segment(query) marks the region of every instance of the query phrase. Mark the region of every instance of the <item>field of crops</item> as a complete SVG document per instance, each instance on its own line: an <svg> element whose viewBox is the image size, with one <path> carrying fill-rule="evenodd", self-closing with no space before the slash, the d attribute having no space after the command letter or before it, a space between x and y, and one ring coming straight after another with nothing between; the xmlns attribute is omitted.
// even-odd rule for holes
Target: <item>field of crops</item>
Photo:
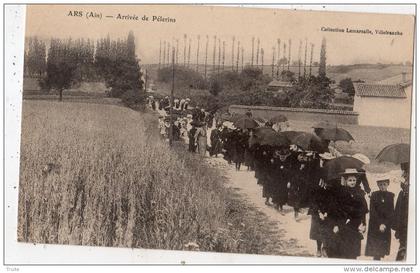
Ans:
<svg viewBox="0 0 420 273"><path fill-rule="evenodd" d="M165 249L192 249L205 251L271 254L281 253L279 238L275 237L276 225L266 225L264 216L243 204L223 185L224 179L217 170L207 167L197 156L186 153L183 146L170 150L165 142L159 140L155 117L151 114L135 112L127 108L113 105L43 101L32 100L23 102L20 180L19 191L18 240L22 242L108 246Z"/></svg>

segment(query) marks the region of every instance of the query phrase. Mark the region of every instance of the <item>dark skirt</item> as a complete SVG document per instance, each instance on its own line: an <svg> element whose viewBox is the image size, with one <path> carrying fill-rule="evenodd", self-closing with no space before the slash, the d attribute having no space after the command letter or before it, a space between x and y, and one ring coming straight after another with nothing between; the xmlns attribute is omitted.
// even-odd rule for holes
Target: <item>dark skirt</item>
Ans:
<svg viewBox="0 0 420 273"><path fill-rule="evenodd" d="M250 150L246 149L244 155L244 162L245 160L244 164L249 167L253 169L254 167L254 158L252 152Z"/></svg>
<svg viewBox="0 0 420 273"><path fill-rule="evenodd" d="M218 140L213 140L211 143L210 156L216 155L216 156L220 153L222 152L222 143Z"/></svg>
<svg viewBox="0 0 420 273"><path fill-rule="evenodd" d="M354 259L361 255L361 240L363 239L363 235L356 229L358 228L343 226L340 233L341 235L340 250L342 258Z"/></svg>
<svg viewBox="0 0 420 273"><path fill-rule="evenodd" d="M288 197L288 193L287 184L283 181L270 181L270 190L272 193L273 203L277 204L278 205L284 205L287 203Z"/></svg>
<svg viewBox="0 0 420 273"><path fill-rule="evenodd" d="M326 251L328 257L333 258L338 258L342 257L341 249L341 229L339 232L335 233L333 231L334 226L336 225L335 221L331 221L331 220L327 218L328 219L324 220L323 227L321 230L322 234L321 235L323 242L324 247Z"/></svg>
<svg viewBox="0 0 420 273"><path fill-rule="evenodd" d="M311 218L310 237L311 240L322 241L323 241L323 229L325 229L321 219L320 219L318 215L312 215Z"/></svg>
<svg viewBox="0 0 420 273"><path fill-rule="evenodd" d="M290 188L288 191L288 202L287 200L288 205L293 207L296 208L302 208L303 206L303 196L304 198L303 188L299 182L300 181L295 181L293 184L293 181Z"/></svg>
<svg viewBox="0 0 420 273"><path fill-rule="evenodd" d="M233 156L232 158L233 162L238 163L243 163L244 161L244 151L243 149L235 148L233 150Z"/></svg>
<svg viewBox="0 0 420 273"><path fill-rule="evenodd" d="M374 228L370 224L369 227L366 248L365 252L365 256L379 257L383 257L390 254L391 232L388 226L384 233L382 233L379 231L379 227L375 227L375 229L377 228L378 230L370 230Z"/></svg>

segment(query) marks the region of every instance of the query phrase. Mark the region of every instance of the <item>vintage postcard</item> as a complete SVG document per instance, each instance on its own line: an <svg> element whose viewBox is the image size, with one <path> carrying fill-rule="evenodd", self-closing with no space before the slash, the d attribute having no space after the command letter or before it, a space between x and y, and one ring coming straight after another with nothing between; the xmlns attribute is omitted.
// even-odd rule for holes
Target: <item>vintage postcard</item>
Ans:
<svg viewBox="0 0 420 273"><path fill-rule="evenodd" d="M411 15L310 11L264 8L180 5L28 5L26 10L18 213L17 242L22 243L71 245L287 256L311 258L323 263L360 261L383 262L408 262L407 257L414 257L415 221L414 192L414 171L410 173L410 139L413 87L413 55L415 17Z"/></svg>

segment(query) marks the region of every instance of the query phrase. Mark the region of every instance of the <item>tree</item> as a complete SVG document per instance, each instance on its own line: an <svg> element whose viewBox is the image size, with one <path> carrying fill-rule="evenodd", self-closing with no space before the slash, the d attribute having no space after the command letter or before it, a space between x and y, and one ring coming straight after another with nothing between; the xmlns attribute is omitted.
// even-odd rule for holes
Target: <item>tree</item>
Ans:
<svg viewBox="0 0 420 273"><path fill-rule="evenodd" d="M351 78L346 78L342 80L341 80L339 84L339 87L344 91L342 92L346 93L351 96L354 96L355 92L355 90Z"/></svg>
<svg viewBox="0 0 420 273"><path fill-rule="evenodd" d="M280 77L282 81L293 82L294 82L296 81L295 77L295 73L292 72L288 70L285 70L281 72L281 76Z"/></svg>
<svg viewBox="0 0 420 273"><path fill-rule="evenodd" d="M133 32L134 31L130 31L127 38L127 46L126 44L127 51L126 49L127 58L131 60L135 60L136 59L135 48L135 38Z"/></svg>
<svg viewBox="0 0 420 273"><path fill-rule="evenodd" d="M317 108L323 109L328 108L333 99L333 90L329 86L331 82L329 78L325 77L316 76L312 76L308 78L303 78L295 84L293 89L289 90L287 94L289 98L290 107Z"/></svg>
<svg viewBox="0 0 420 273"><path fill-rule="evenodd" d="M111 89L109 95L113 97L121 97L126 92L131 91L144 97L145 94L140 94L143 89L142 87L144 83L141 79L142 75L135 52L135 38L133 32L130 31L126 40L117 40L111 41L110 36L97 42L97 46L95 58L95 66L98 72L105 81L106 85Z"/></svg>
<svg viewBox="0 0 420 273"><path fill-rule="evenodd" d="M215 79L217 78L212 78L210 81L210 86L209 91L213 96L217 96L223 89L223 86L219 79Z"/></svg>
<svg viewBox="0 0 420 273"><path fill-rule="evenodd" d="M326 77L326 39L324 38L323 37L322 42L320 54L319 72L319 76L323 78Z"/></svg>
<svg viewBox="0 0 420 273"><path fill-rule="evenodd" d="M256 67L245 67L239 75L240 75L240 89L244 91L248 91L257 89L260 90L264 90L266 86L270 81L270 79L268 75L264 75L261 69L260 69Z"/></svg>
<svg viewBox="0 0 420 273"><path fill-rule="evenodd" d="M45 89L49 90L54 89L59 92L59 100L62 102L63 90L71 87L74 82L75 78L75 72L77 67L77 63L74 58L75 54L74 48L72 47L72 43L73 43L70 39L66 41L62 41L58 39L51 39L50 48L48 52L48 57L46 67L46 73L45 77L40 80L40 86Z"/></svg>
<svg viewBox="0 0 420 273"><path fill-rule="evenodd" d="M41 86L48 89L48 90L55 89L59 92L59 101L62 101L63 94L63 90L71 87L74 76L75 69L77 68L70 63L65 62L61 62L57 63L49 62L47 65L46 78L42 81Z"/></svg>

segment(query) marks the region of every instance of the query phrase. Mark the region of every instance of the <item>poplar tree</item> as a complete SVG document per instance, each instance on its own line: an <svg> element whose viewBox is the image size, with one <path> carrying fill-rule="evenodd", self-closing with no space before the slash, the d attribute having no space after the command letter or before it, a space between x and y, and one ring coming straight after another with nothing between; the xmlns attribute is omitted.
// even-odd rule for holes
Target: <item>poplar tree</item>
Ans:
<svg viewBox="0 0 420 273"><path fill-rule="evenodd" d="M319 75L321 78L325 78L326 76L326 39L324 38L323 37L322 42L320 53L319 71Z"/></svg>

